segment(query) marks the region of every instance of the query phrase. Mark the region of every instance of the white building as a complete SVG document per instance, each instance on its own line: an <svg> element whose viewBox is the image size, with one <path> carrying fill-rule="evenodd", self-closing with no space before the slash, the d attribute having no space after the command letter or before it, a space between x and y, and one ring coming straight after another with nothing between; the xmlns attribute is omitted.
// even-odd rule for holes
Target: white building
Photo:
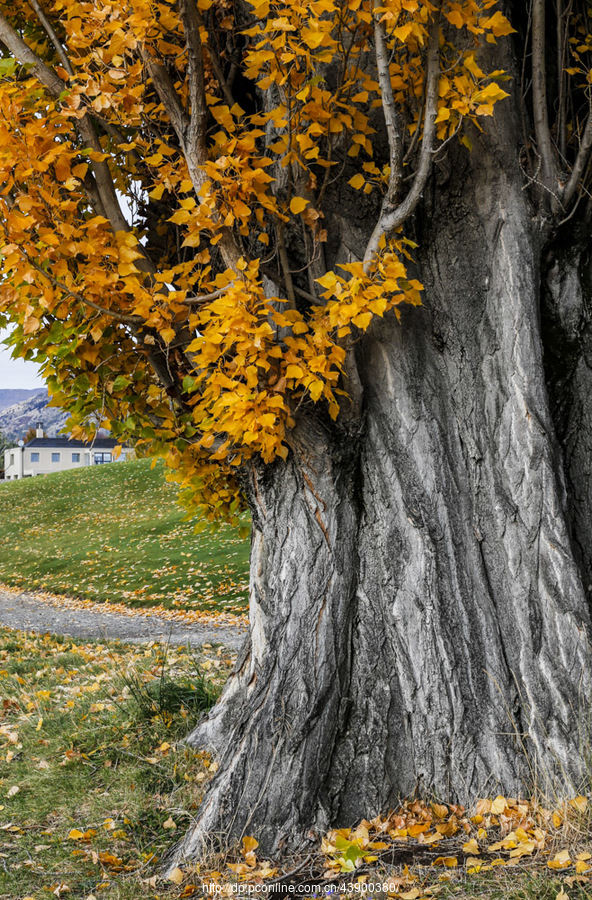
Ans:
<svg viewBox="0 0 592 900"><path fill-rule="evenodd" d="M7 449L4 454L4 480L13 480L65 470L129 459L133 452L128 448L123 447L119 456L115 457L114 450L118 443L114 438L97 438L91 442L85 442L64 437L48 438L44 437L41 423L37 425L36 437L27 443L19 442L18 446Z"/></svg>

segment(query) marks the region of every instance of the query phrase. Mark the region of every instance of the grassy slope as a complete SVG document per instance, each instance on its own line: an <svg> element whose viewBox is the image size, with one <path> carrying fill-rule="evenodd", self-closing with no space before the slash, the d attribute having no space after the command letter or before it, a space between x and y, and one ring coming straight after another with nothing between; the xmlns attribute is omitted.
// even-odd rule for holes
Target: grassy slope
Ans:
<svg viewBox="0 0 592 900"><path fill-rule="evenodd" d="M176 505L176 487L165 482L161 465L153 469L148 459L59 473L0 485L0 582L87 598L125 602L129 606L147 607L155 605L209 611L243 612L246 606L249 543L239 537L237 530L226 526L217 533L194 534L194 522L183 522L184 512Z"/></svg>

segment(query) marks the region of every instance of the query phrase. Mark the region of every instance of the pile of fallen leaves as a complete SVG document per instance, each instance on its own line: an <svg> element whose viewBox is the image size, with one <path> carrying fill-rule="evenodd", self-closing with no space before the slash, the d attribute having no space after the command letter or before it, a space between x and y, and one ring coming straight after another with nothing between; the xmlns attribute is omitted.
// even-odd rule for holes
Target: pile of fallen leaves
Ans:
<svg viewBox="0 0 592 900"><path fill-rule="evenodd" d="M258 842L252 837L243 838L240 856L234 861L226 861L219 868L184 871L178 867L171 874L172 881L184 885L184 898L202 893L204 884L223 897L237 894L237 884L250 885L252 894L272 897L280 889L301 896L306 885L311 886L310 894L390 896L404 900L425 900L437 896L476 896L467 891L467 877L493 872L500 867L513 870L516 876L548 878L552 898L560 900L591 896L592 868L592 833L590 829L588 797L579 796L552 810L537 803L498 796L494 799L480 799L469 814L462 806L436 803L409 802L387 816L362 821L355 829L343 828L330 831L304 860L293 859L290 866L281 866L257 857Z"/></svg>

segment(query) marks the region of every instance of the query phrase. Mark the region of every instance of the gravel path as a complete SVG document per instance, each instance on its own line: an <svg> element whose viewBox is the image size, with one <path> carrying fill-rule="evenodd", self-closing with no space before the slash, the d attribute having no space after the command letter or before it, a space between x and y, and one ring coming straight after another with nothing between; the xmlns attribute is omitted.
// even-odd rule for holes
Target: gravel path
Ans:
<svg viewBox="0 0 592 900"><path fill-rule="evenodd" d="M0 590L0 624L16 629L40 633L52 633L84 639L118 639L122 641L136 643L155 641L179 645L188 644L194 646L206 643L221 643L229 647L239 648L247 629L241 625L219 625L169 621L155 615L141 614L130 616L116 612L108 612L100 606L92 609L77 609L63 608L35 598L34 594L5 592Z"/></svg>

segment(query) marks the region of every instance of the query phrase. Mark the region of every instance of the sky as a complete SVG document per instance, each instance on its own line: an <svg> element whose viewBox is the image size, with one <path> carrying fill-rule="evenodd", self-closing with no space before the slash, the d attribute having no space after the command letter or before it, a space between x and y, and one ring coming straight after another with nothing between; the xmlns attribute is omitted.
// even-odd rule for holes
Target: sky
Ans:
<svg viewBox="0 0 592 900"><path fill-rule="evenodd" d="M9 331L0 329L0 389L33 389L46 387L38 373L38 367L33 363L18 359L14 361L11 357L11 349L4 346L1 342L8 336Z"/></svg>

